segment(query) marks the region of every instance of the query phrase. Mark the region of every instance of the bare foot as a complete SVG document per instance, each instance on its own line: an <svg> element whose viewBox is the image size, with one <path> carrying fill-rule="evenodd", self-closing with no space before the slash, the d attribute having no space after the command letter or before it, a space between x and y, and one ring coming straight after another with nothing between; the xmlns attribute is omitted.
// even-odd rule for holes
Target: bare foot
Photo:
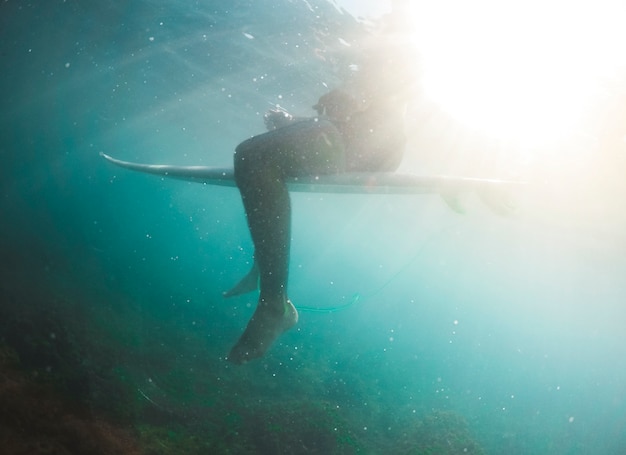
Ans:
<svg viewBox="0 0 626 455"><path fill-rule="evenodd" d="M242 364L256 358L262 357L267 350L280 335L295 325L298 319L298 312L290 301L286 299L281 311L277 312L276 309L270 306L265 302L260 300L256 310L239 340L231 350L228 356L228 360L235 364Z"/></svg>
<svg viewBox="0 0 626 455"><path fill-rule="evenodd" d="M255 260L251 269L246 276L243 277L234 287L229 290L222 293L223 297L226 298L243 294L254 291L258 289L259 277L259 269Z"/></svg>

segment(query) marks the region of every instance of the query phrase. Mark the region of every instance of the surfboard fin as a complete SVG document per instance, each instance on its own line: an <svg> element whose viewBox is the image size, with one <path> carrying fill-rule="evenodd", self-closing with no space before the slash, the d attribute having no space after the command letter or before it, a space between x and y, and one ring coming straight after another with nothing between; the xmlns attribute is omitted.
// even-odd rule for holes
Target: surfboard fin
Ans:
<svg viewBox="0 0 626 455"><path fill-rule="evenodd" d="M514 200L510 192L499 188L485 187L478 189L477 193L482 202L494 213L501 216L509 216L515 212L517 208Z"/></svg>
<svg viewBox="0 0 626 455"><path fill-rule="evenodd" d="M465 210L462 204L461 200L461 196L459 192L439 192L440 195L448 207L455 212L461 214L465 214Z"/></svg>

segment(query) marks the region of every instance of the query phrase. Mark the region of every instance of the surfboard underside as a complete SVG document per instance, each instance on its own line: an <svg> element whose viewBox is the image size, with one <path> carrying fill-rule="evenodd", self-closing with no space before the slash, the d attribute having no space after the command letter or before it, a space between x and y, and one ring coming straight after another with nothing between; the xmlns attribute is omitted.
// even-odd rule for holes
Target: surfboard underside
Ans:
<svg viewBox="0 0 626 455"><path fill-rule="evenodd" d="M444 195L470 191L483 191L492 188L501 188L519 184L519 182L491 179L484 179L444 176L424 176L408 173L382 172L378 173L346 173L289 178L287 184L290 191L301 192L336 193L369 194L424 194L435 193ZM111 163L123 168L135 171L164 177L220 186L235 187L234 172L232 168L226 168L203 166L182 166L139 163L119 160L101 152L102 157Z"/></svg>

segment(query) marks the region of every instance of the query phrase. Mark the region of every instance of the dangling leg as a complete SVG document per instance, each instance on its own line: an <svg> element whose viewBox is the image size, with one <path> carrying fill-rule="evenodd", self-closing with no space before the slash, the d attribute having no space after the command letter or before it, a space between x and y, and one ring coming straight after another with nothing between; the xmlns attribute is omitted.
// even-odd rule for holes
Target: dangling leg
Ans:
<svg viewBox="0 0 626 455"><path fill-rule="evenodd" d="M240 295L257 290L259 286L259 270L258 265L255 259L251 268L249 272L233 287L227 291L222 292L223 297L228 298L234 296Z"/></svg>
<svg viewBox="0 0 626 455"><path fill-rule="evenodd" d="M290 199L285 180L288 176L309 175L342 171L343 162L343 146L338 132L329 122L311 121L296 124L254 137L237 146L235 158L235 176L242 198L252 239L255 246L255 258L259 272L260 293L257 307L243 334L228 356L230 361L239 364L262 356L275 340L284 332L296 324L298 317L297 311L287 296L287 289L291 232L291 212Z"/></svg>
<svg viewBox="0 0 626 455"><path fill-rule="evenodd" d="M243 202L248 218L248 222L255 248L255 255L260 274L260 294L256 310L243 334L228 356L229 360L238 364L262 356L277 337L297 323L298 316L297 311L287 298L286 289L288 271L290 240L290 203L287 188L275 168L263 166L246 172L245 182L240 187ZM247 158L248 163L239 165L236 169L248 166L251 159Z"/></svg>

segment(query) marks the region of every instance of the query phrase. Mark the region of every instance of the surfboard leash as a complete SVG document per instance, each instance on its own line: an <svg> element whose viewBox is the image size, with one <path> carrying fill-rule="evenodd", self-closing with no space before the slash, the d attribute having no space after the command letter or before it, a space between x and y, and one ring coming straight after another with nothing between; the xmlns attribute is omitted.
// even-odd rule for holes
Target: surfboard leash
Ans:
<svg viewBox="0 0 626 455"><path fill-rule="evenodd" d="M352 295L349 301L343 304L327 307L302 306L296 305L298 311L318 313L333 313L346 310L358 304L362 304L370 300L380 293L394 282L422 256L425 249L432 243L440 237L457 227L459 223L457 222L437 232L432 233L418 248L411 258L395 273L380 286L368 293L364 294L356 292Z"/></svg>

